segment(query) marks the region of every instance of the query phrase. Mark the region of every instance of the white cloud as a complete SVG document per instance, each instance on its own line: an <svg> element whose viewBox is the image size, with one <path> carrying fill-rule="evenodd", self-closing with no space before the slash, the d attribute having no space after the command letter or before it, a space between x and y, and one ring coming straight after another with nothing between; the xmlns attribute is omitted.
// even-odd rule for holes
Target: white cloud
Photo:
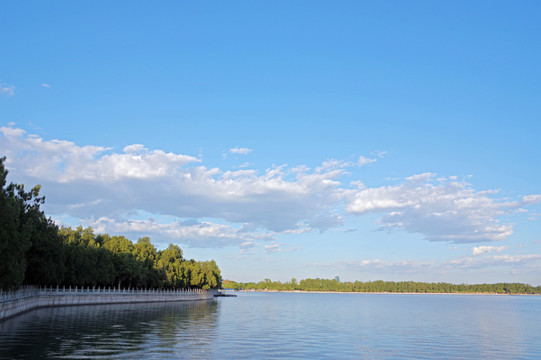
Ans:
<svg viewBox="0 0 541 360"><path fill-rule="evenodd" d="M358 166L364 166L373 163L377 161L377 159L369 158L362 156L360 156L357 163Z"/></svg>
<svg viewBox="0 0 541 360"><path fill-rule="evenodd" d="M540 213L530 213L528 219L532 221L534 221L538 219L541 215Z"/></svg>
<svg viewBox="0 0 541 360"><path fill-rule="evenodd" d="M237 147L229 150L230 153L236 154L240 154L244 155L248 154L253 151L252 149L241 147Z"/></svg>
<svg viewBox="0 0 541 360"><path fill-rule="evenodd" d="M133 144L131 145L125 146L123 149L124 153L129 154L137 154L146 151L146 148L141 144Z"/></svg>
<svg viewBox="0 0 541 360"><path fill-rule="evenodd" d="M291 252L301 249L297 247L284 247L285 244L272 242L272 243L268 245L264 245L264 250L268 253L287 252Z"/></svg>
<svg viewBox="0 0 541 360"><path fill-rule="evenodd" d="M256 242L254 241L245 241L240 244L241 249L245 250L257 247L258 246Z"/></svg>
<svg viewBox="0 0 541 360"><path fill-rule="evenodd" d="M385 151L381 151L374 154L375 153L373 153L377 158L370 158L364 156L360 156L357 162L357 166L361 167L367 165L371 164L376 162L378 157L379 158L382 159L387 152Z"/></svg>
<svg viewBox="0 0 541 360"><path fill-rule="evenodd" d="M270 253L277 252L281 252L282 250L281 246L284 244L280 244L272 243L274 244L266 245L264 247L265 251L269 252Z"/></svg>
<svg viewBox="0 0 541 360"><path fill-rule="evenodd" d="M135 209L142 209L149 213L165 215L181 218L198 218L221 219L232 224L250 224L256 228L278 232L298 229L300 223L323 230L340 224L343 220L335 214L333 209L342 191L337 180L343 173L340 162L330 161L313 170L306 168L289 169L285 166L273 167L261 173L248 169L228 171L197 165L201 160L191 156L164 152L160 150L149 150L140 144L126 146L120 153L108 148L93 146L79 146L69 141L51 140L47 141L37 136L29 135L23 130L4 126L0 131L0 152L7 155L7 165L12 175L16 175L26 183L41 183L47 196L46 209L51 215L62 214L81 219L101 218L114 219L124 226L134 226L140 223L129 221L129 214Z"/></svg>
<svg viewBox="0 0 541 360"><path fill-rule="evenodd" d="M504 254L502 255L493 255L481 257L477 256L466 256L454 259L450 261L445 265L449 268L470 269L477 269L498 266L506 266L527 265L531 263L536 263L541 262L541 255L535 254L511 255Z"/></svg>
<svg viewBox="0 0 541 360"><path fill-rule="evenodd" d="M398 274L424 273L433 271L439 266L433 262L429 262L412 259L389 261L378 259L365 259L363 260L344 260L326 264L311 264L311 266L328 268L333 269L336 271L350 271L354 273L364 272L373 273L380 275L383 273Z"/></svg>
<svg viewBox="0 0 541 360"><path fill-rule="evenodd" d="M15 86L11 85L3 84L5 83L0 83L0 94L3 94L7 96L13 96L14 94Z"/></svg>
<svg viewBox="0 0 541 360"><path fill-rule="evenodd" d="M541 202L541 195L526 195L528 196L524 196L522 201L523 205L527 205L534 204Z"/></svg>
<svg viewBox="0 0 541 360"><path fill-rule="evenodd" d="M296 235L310 232L313 229L303 224L298 224L298 228L296 229L282 231L281 234L296 234ZM302 227L305 226L307 227Z"/></svg>
<svg viewBox="0 0 541 360"><path fill-rule="evenodd" d="M166 153L160 150L149 151L143 145L137 144L126 146L123 153L106 154L109 148L94 146L86 146L80 147L69 141L54 140L46 141L39 137L26 134L24 130L8 127L1 127L0 132L3 136L4 144L0 148L8 157L7 164L11 164L17 169L24 170L26 174L40 179L63 183L79 181L97 181L112 182L127 178L136 178L141 179L165 176L174 172L178 167L193 162L199 162L199 160L191 156Z"/></svg>
<svg viewBox="0 0 541 360"><path fill-rule="evenodd" d="M509 255L504 254L500 255L478 256L464 256L441 262L430 261L426 261L415 259L395 260L391 261L379 259L349 260L345 260L324 264L311 264L311 266L330 269L336 271L356 273L363 272L371 273L381 276L385 274L392 274L393 278L402 274L409 274L407 279L411 280L411 273L423 279L428 274L440 274L438 278L454 270L477 270L497 267L506 272L510 269L514 271L529 271L537 269L541 262L541 255L535 254Z"/></svg>
<svg viewBox="0 0 541 360"><path fill-rule="evenodd" d="M60 140L46 140L11 126L0 128L0 153L7 156L6 165L16 182L32 185L40 183L47 198L45 209L50 216L62 216L83 221L120 232L122 229L135 232L147 229L167 238L192 239L187 241L194 246L215 246L267 239L275 234L295 234L315 230L323 231L344 226L347 214L381 213L380 224L383 229L398 228L423 234L430 240L458 242L479 242L505 239L513 230L511 224L500 223L498 218L541 200L540 195L528 195L517 201L502 201L492 198L496 192L473 190L470 185L453 178L435 179L431 173L415 175L394 186L368 188L357 181L358 189L347 188L339 180L353 164L337 160L330 160L313 169L304 166L290 167L283 165L259 171L253 169L223 170L204 166L201 159L193 156L148 149L142 144L131 144L119 151L99 146L79 146L72 142ZM133 216L138 210L158 217L169 216L172 220L166 223ZM181 222L186 218L206 220L190 225Z"/></svg>
<svg viewBox="0 0 541 360"><path fill-rule="evenodd" d="M246 242L242 242L239 246L240 248L240 252L238 252L242 255L255 255L256 253L254 249L259 246L255 241L244 241Z"/></svg>
<svg viewBox="0 0 541 360"><path fill-rule="evenodd" d="M51 88L51 85L46 83L42 83L41 85L42 87Z"/></svg>
<svg viewBox="0 0 541 360"><path fill-rule="evenodd" d="M498 252L498 253L508 248L509 247L502 246L498 247L488 246L480 246L478 247L473 247L472 250L472 255L477 256L477 255L481 255L487 253Z"/></svg>
<svg viewBox="0 0 541 360"><path fill-rule="evenodd" d="M88 221L89 225L93 227L98 233L109 233L132 234L138 236L152 236L181 244L186 244L192 247L213 248L218 248L228 246L238 246L242 248L254 247L257 241L267 241L273 238L271 234L242 232L238 229L228 225L214 223L206 221L200 222L196 220L167 222L160 222L153 218L142 220L128 220L120 221L113 219L105 218L101 218L95 221Z"/></svg>
<svg viewBox="0 0 541 360"><path fill-rule="evenodd" d="M396 261L386 261L378 259L371 260L363 260L358 263L358 267L363 270L376 271L385 269L385 271L390 272L397 272L395 273L408 272L420 271L423 269L431 268L435 265L431 262L422 262L417 260L413 260L409 259Z"/></svg>
<svg viewBox="0 0 541 360"><path fill-rule="evenodd" d="M380 220L381 227L385 229L400 228L409 232L420 233L430 240L435 241L447 241L459 243L471 243L475 242L503 240L513 233L513 228L511 224L501 224L497 218L504 215L512 213L523 206L541 201L538 195L525 196L521 201L500 201L489 197L497 192L491 191L476 191L467 183L458 181L453 177L447 179L441 178L434 180L435 174L425 173L408 177L402 184L375 188L366 188L361 183L358 190L349 192L346 210L351 214L384 213Z"/></svg>

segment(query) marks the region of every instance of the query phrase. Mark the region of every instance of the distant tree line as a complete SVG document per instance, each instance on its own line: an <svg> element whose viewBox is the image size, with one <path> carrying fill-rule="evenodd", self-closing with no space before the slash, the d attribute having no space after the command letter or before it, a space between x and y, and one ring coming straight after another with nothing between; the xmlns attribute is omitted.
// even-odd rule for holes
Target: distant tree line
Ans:
<svg viewBox="0 0 541 360"><path fill-rule="evenodd" d="M111 236L107 234L95 234L91 228L84 228L80 226L75 229L68 227L59 227L39 209L44 202L44 197L39 197L40 185L35 187L29 191L25 191L24 185L11 183L7 185L7 170L4 165L5 157L0 159L0 288L5 290L17 288L22 285L63 286L92 286L151 288L198 288L202 289L221 288L222 283L221 272L214 260L206 261L184 260L182 250L176 245L171 244L167 249L158 251L147 237L140 238L135 244L123 236Z"/></svg>
<svg viewBox="0 0 541 360"><path fill-rule="evenodd" d="M373 281L363 282L359 281L351 282L340 282L335 279L306 279L298 282L294 277L291 281L287 282L273 281L266 279L257 283L252 282L242 283L228 280L224 280L223 284L224 288L229 288L237 290L299 291L362 292L368 293L375 292L404 293L470 293L505 294L541 294L541 286L534 287L526 284L516 283L476 284L472 285L464 284L453 284L441 282L436 283L432 283L408 281L399 282L389 281Z"/></svg>

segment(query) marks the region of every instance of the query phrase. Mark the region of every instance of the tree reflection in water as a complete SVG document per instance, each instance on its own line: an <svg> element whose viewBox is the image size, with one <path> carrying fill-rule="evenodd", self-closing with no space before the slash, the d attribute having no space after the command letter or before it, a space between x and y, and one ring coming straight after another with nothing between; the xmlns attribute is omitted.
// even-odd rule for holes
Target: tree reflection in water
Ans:
<svg viewBox="0 0 541 360"><path fill-rule="evenodd" d="M74 306L38 309L0 323L0 358L12 359L23 358L138 358L142 356L177 357L192 352L204 357L200 352L209 345L216 329L217 319L217 302L207 301L164 303L98 305L92 306Z"/></svg>

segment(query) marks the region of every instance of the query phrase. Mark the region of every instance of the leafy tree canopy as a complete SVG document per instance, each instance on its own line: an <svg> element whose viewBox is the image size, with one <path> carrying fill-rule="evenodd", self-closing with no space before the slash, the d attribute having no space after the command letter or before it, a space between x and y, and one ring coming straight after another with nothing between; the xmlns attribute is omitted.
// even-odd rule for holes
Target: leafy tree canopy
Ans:
<svg viewBox="0 0 541 360"><path fill-rule="evenodd" d="M157 251L148 237L139 238L135 245L125 236L111 236L107 234L95 234L93 229L79 226L74 229L67 227L59 227L39 209L44 202L44 197L39 197L40 185L27 192L22 185L7 182L8 172L4 164L6 157L1 157L0 162L0 289L13 289L23 284L42 285L136 287L147 288L219 288L222 283L220 270L214 261L199 262L194 260L184 260L181 248L172 244L163 251Z"/></svg>

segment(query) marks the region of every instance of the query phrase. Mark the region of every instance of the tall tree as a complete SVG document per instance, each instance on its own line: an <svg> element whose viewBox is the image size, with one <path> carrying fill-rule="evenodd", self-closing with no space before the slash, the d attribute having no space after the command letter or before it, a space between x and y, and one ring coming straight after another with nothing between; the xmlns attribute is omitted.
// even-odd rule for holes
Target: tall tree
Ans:
<svg viewBox="0 0 541 360"><path fill-rule="evenodd" d="M134 276L134 271L136 267L135 255L133 255L134 247L131 241L123 236L112 236L103 246L113 254L113 260L118 287L125 286L131 287Z"/></svg>
<svg viewBox="0 0 541 360"><path fill-rule="evenodd" d="M155 267L157 259L157 250L151 243L149 237L145 237L138 239L138 242L134 245L133 252L136 262L136 268L135 270L136 274L135 279L136 283L135 286L140 287L156 287L160 286L160 272Z"/></svg>
<svg viewBox="0 0 541 360"><path fill-rule="evenodd" d="M182 276L183 253L179 246L171 244L164 250L159 253L157 261L157 268L165 273L166 281L166 285L169 287L177 287L175 288L186 286Z"/></svg>
<svg viewBox="0 0 541 360"><path fill-rule="evenodd" d="M35 285L58 285L63 283L66 269L65 264L66 257L62 238L58 232L58 228L54 222L50 219L46 219L44 218L38 223L33 235L31 246L26 255L27 263L26 273L24 283Z"/></svg>
<svg viewBox="0 0 541 360"><path fill-rule="evenodd" d="M40 205L44 202L44 198L39 196L40 185L38 185L28 192L26 192L23 185L11 183L6 187L8 171L5 167L4 163L7 158L3 157L0 160L0 287L4 289L16 288L22 284L24 280L26 270L27 262L25 257L32 244L32 236L37 234L36 230L39 226L39 223L45 219L44 215L40 210Z"/></svg>

